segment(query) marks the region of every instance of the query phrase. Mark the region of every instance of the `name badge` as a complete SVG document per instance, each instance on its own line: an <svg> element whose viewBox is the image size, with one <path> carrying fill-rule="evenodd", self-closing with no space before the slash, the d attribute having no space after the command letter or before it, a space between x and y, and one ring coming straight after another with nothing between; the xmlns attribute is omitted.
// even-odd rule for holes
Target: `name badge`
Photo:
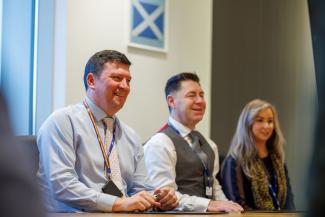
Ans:
<svg viewBox="0 0 325 217"><path fill-rule="evenodd" d="M123 197L123 193L121 191L111 179L109 179L102 188L103 193L110 194L108 195L113 195L119 197Z"/></svg>
<svg viewBox="0 0 325 217"><path fill-rule="evenodd" d="M212 196L212 187L208 187L207 185L206 190L206 196Z"/></svg>

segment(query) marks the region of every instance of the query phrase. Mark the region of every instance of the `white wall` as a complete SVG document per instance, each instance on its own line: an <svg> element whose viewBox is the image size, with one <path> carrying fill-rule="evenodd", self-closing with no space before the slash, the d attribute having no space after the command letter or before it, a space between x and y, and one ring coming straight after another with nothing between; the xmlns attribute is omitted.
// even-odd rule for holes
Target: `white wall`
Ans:
<svg viewBox="0 0 325 217"><path fill-rule="evenodd" d="M201 79L201 83L206 93L207 104L210 105L211 50L212 20L212 0L199 1L195 0L169 0L168 9L168 38L169 44L167 53L162 53L132 48L128 48L127 44L129 17L128 0L74 0L64 1L58 0L56 4L66 8L66 14L60 15L63 8L56 13L56 32L62 32L56 36L56 41L62 40L62 35L66 34L66 41L56 44L56 59L55 82L54 86L55 96L54 108L76 103L82 100L84 96L83 77L84 66L91 55L98 51L105 49L114 49L125 53L132 63L131 72L132 77L131 92L125 106L118 114L122 120L134 128L145 141L167 121L168 111L164 96L164 86L168 78L173 74L184 71L196 71ZM204 134L209 135L210 127L210 109L208 105L205 117L198 127ZM61 18L66 15L67 21L65 25ZM65 69L66 77L58 76ZM65 98L64 104L58 101ZM62 43L67 45L62 50Z"/></svg>

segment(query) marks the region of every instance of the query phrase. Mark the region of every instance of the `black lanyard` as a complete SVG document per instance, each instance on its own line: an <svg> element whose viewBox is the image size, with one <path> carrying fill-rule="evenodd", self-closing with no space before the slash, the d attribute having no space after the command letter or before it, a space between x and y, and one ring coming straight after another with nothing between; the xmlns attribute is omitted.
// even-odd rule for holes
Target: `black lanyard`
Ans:
<svg viewBox="0 0 325 217"><path fill-rule="evenodd" d="M107 154L105 147L105 146L100 136L93 114L90 109L89 105L87 103L85 99L83 102L83 103L89 115L91 120L97 136L98 142L100 146L105 163L106 170L106 175L109 180L110 178L111 170L110 168L109 157L111 153L112 149L114 145L115 140L115 136L116 126L115 121L113 127L113 132L112 139L111 143L109 147L109 151Z"/></svg>

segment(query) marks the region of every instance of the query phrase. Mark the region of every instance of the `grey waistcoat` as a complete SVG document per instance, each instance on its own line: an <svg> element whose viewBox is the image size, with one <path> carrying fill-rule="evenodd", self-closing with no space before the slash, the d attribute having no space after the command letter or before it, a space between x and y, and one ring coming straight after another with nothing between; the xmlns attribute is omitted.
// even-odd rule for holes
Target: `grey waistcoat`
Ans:
<svg viewBox="0 0 325 217"><path fill-rule="evenodd" d="M206 197L205 181L204 174L204 168L203 164L198 156L191 148L185 139L182 138L174 129L169 126L165 129L161 131L171 139L174 144L176 151L177 158L176 167L176 183L178 187L178 190L180 193L202 197ZM199 133L199 139L202 151L206 153L208 157L208 168L210 176L212 176L214 164L215 157L212 149L203 136ZM210 184L213 185L213 182Z"/></svg>

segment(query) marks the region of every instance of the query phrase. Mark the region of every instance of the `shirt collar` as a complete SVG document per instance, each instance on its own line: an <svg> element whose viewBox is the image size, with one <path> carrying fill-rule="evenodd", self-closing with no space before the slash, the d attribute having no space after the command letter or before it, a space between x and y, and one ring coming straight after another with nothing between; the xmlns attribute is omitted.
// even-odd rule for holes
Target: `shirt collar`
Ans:
<svg viewBox="0 0 325 217"><path fill-rule="evenodd" d="M169 115L168 123L172 125L177 131L178 129L178 131L182 137L184 137L188 136L188 135L191 131L192 130L188 128L179 122L174 119L170 116Z"/></svg>
<svg viewBox="0 0 325 217"><path fill-rule="evenodd" d="M109 116L99 107L89 98L88 99L87 95L85 99L93 115L97 122L101 121L102 120L107 117ZM115 120L115 116L111 117Z"/></svg>

